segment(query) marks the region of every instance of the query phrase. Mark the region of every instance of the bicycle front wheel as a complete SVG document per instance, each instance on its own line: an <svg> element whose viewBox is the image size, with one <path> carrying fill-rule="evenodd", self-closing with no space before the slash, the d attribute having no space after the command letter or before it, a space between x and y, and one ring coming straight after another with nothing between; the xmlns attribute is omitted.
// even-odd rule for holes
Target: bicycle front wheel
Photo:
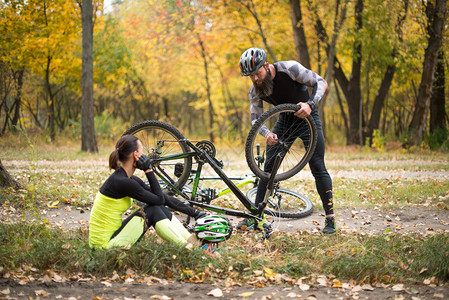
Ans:
<svg viewBox="0 0 449 300"><path fill-rule="evenodd" d="M274 180L279 181L285 180L295 175L306 166L313 154L316 146L317 138L317 132L315 123L311 115L304 119L295 116L294 113L301 108L295 104L282 104L269 109L258 118L253 125L248 135L245 147L245 154L248 166L256 176L264 180L268 180L270 176L272 166L278 153L282 152L285 154ZM277 143L271 146L267 145L265 137L260 133L272 132L276 134L278 138Z"/></svg>
<svg viewBox="0 0 449 300"><path fill-rule="evenodd" d="M190 149L184 140L184 136L173 126L164 122L152 120L137 123L125 131L124 135L134 135L141 141L145 152L150 158L158 159L172 155L178 155L189 152ZM183 187L189 177L192 166L192 157L191 156L167 160L162 160L156 163L154 167L159 173L163 174L164 179L172 182L178 189ZM178 166L175 171L176 164Z"/></svg>
<svg viewBox="0 0 449 300"><path fill-rule="evenodd" d="M313 210L313 204L310 199L303 195L287 189L279 188L268 200L267 206L264 210L265 214L277 217L286 218L302 218L307 216L311 214ZM250 201L255 207L255 202L257 191L257 187L256 187L249 190L246 195Z"/></svg>

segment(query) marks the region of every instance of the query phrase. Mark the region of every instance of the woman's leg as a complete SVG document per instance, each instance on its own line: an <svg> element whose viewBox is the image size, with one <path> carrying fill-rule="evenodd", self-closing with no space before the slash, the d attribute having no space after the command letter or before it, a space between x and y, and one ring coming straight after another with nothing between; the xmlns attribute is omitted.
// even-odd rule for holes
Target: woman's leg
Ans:
<svg viewBox="0 0 449 300"><path fill-rule="evenodd" d="M143 236L148 227L145 223L145 219L143 211L141 209L137 210L124 220L121 226L112 236L106 248L123 247L128 245L132 245L139 241Z"/></svg>
<svg viewBox="0 0 449 300"><path fill-rule="evenodd" d="M182 235L185 240L189 240L192 236L192 235L184 226L176 217L176 216L173 215L171 221L180 234Z"/></svg>
<svg viewBox="0 0 449 300"><path fill-rule="evenodd" d="M185 231L187 231L180 223L171 213L167 207L163 206L156 206L156 207L165 218L156 221L154 225L156 232L161 238L165 240L176 244L183 245L187 244L187 240L190 238L190 234L187 235L185 232L180 230L176 222L177 221Z"/></svg>

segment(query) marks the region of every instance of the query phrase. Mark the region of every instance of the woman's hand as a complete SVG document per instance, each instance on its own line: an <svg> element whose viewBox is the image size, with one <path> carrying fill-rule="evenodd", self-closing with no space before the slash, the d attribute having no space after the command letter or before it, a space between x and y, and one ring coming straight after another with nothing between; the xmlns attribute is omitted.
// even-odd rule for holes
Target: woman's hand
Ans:
<svg viewBox="0 0 449 300"><path fill-rule="evenodd" d="M141 170L145 171L150 170L152 170L153 166L152 160L147 156L144 154L142 154L136 162L136 167Z"/></svg>

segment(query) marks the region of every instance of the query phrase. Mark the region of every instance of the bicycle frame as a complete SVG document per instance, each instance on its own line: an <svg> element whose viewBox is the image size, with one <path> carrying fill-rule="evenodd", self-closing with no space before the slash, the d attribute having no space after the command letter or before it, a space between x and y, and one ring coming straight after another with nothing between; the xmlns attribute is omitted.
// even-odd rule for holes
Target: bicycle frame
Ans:
<svg viewBox="0 0 449 300"><path fill-rule="evenodd" d="M182 158L191 157L197 159L198 165L193 182L193 187L191 197L190 197L184 192L176 187L170 177L165 173L163 168L159 165L154 170L155 174L161 178L175 193L181 196L192 205L198 206L215 212L239 217L252 218L258 221L262 221L262 212L266 205L269 196L272 195L274 188L274 176L283 157L277 157L278 162L273 168L273 172L268 185L268 189L263 202L258 207L254 207L243 192L237 187L244 184L242 183L237 185L224 173L219 165L219 163L215 158L210 156L207 152L199 148L187 139L185 139L180 142L185 142L193 151L168 156L154 159L155 162L167 161ZM205 164L209 164L222 181L226 184L228 188L221 191L222 194L232 192L249 211L249 212L215 206L204 202L199 202L194 200L197 194L202 168Z"/></svg>
<svg viewBox="0 0 449 300"><path fill-rule="evenodd" d="M208 202L218 198L231 192L230 188L228 187L222 189L210 188L201 188L198 184L197 190L196 197L209 197ZM239 177L230 177L229 179L235 182L236 187L240 188L241 187L249 184L253 184L253 187L256 187L258 182L258 178L253 175L246 175ZM216 181L222 179L219 177L200 177L198 182L207 181ZM190 178L184 186L185 187L193 184L194 179ZM192 170L191 173L196 175L196 170ZM206 194L212 192L214 194Z"/></svg>

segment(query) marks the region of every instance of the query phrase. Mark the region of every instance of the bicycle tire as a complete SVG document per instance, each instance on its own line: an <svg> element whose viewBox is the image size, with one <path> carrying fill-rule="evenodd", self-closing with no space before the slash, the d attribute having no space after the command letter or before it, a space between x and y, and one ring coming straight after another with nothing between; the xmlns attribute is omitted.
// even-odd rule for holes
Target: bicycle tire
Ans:
<svg viewBox="0 0 449 300"><path fill-rule="evenodd" d="M148 120L136 124L127 129L123 135L133 135L139 138L143 145L144 151L149 157L158 158L175 154L188 153L190 149L186 142L184 137L177 128L171 125L161 121L152 120ZM192 157L179 158L181 159L165 161L155 164L156 171L163 170L172 181L177 188L182 188L189 178L192 165ZM180 177L175 176L175 167L176 163L182 163L184 167Z"/></svg>
<svg viewBox="0 0 449 300"><path fill-rule="evenodd" d="M310 199L303 195L293 191L283 188L279 188L274 195L270 197L270 201L280 202L280 207L276 208L272 206L269 202L264 210L265 214L277 217L286 218L301 218L305 217L309 215L313 212L313 204ZM255 199L257 192L257 187L256 187L249 190L246 195L249 201L255 206Z"/></svg>
<svg viewBox="0 0 449 300"><path fill-rule="evenodd" d="M265 172L264 168L267 164L271 164L275 157L277 152L282 151L288 150L283 159L280 167L275 177L275 181L281 181L290 178L296 174L306 166L313 154L316 146L317 138L317 131L315 123L311 115L304 119L294 116L295 112L300 109L300 106L293 104L281 104L270 109L263 113L254 123L248 135L245 146L245 154L248 166L255 175L263 180L268 180L270 176L269 172ZM289 124L283 133L278 132L278 143L273 146L267 146L265 137L258 133L266 125L270 131L276 132L280 130L274 126ZM256 158L258 157L256 144L261 146L262 153L266 153L267 149L274 154L270 156L273 159L265 161L265 166L260 166ZM287 145L290 143L290 145L280 150L282 144ZM298 138L299 134L302 137Z"/></svg>

